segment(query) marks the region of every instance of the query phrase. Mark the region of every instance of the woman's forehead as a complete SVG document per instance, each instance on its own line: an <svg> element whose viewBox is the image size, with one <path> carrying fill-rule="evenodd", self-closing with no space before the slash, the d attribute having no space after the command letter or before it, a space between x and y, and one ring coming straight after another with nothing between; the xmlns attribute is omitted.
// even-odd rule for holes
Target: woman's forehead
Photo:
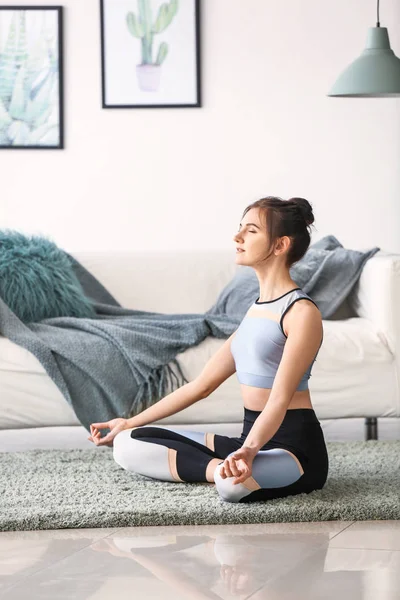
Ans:
<svg viewBox="0 0 400 600"><path fill-rule="evenodd" d="M252 208L245 214L241 221L241 225L248 224L254 224L260 226L258 227L263 227L263 222L260 218L260 212L258 208Z"/></svg>

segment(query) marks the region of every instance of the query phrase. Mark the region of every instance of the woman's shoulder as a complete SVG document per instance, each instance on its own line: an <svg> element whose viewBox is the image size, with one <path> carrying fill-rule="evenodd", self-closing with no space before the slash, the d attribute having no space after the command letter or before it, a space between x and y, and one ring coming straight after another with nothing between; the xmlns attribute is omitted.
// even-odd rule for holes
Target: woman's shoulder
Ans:
<svg viewBox="0 0 400 600"><path fill-rule="evenodd" d="M298 288L292 292L291 297L289 301L289 306L296 303L299 306L306 306L315 311L315 308L320 312L317 302L309 295L300 288Z"/></svg>

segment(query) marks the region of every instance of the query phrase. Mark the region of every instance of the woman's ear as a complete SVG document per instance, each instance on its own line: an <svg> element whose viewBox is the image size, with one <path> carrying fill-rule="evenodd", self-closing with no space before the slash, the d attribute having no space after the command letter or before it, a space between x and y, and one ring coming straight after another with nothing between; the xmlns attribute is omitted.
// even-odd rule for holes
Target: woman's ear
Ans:
<svg viewBox="0 0 400 600"><path fill-rule="evenodd" d="M287 236L281 236L283 237L279 238L275 245L274 254L278 255L285 252L289 249L291 241L289 237Z"/></svg>

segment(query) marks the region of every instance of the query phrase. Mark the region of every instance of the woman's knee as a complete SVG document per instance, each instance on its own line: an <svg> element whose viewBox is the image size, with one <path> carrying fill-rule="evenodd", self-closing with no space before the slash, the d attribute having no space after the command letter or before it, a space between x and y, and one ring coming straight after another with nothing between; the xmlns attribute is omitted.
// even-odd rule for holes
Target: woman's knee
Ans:
<svg viewBox="0 0 400 600"><path fill-rule="evenodd" d="M113 457L116 463L126 470L134 472L138 458L139 452L138 448L134 447L134 441L130 436L132 429L126 429L118 433L115 437L113 443Z"/></svg>
<svg viewBox="0 0 400 600"><path fill-rule="evenodd" d="M170 469L170 459L169 452L171 451L167 446L142 440L131 436L132 429L120 431L114 439L114 445L113 455L114 459L121 467L130 472L160 480L173 482L177 481Z"/></svg>
<svg viewBox="0 0 400 600"><path fill-rule="evenodd" d="M216 466L214 474L214 479L217 491L222 500L229 502L235 503L239 502L243 497L247 496L253 492L249 489L241 483L233 484L235 477L230 477L222 478L220 473L222 468L223 462Z"/></svg>

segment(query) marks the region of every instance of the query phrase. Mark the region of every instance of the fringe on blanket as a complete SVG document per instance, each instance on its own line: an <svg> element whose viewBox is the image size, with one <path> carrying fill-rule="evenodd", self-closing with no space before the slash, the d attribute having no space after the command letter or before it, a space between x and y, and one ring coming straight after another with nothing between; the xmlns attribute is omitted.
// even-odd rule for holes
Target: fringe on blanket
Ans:
<svg viewBox="0 0 400 600"><path fill-rule="evenodd" d="M141 383L133 402L127 413L122 418L130 418L140 413L163 398L166 394L176 390L184 384L189 382L184 375L176 358L174 358L169 363L160 366L152 370L149 374L146 380ZM178 376L173 370L171 364L174 364L178 372ZM173 379L175 377L175 386Z"/></svg>

